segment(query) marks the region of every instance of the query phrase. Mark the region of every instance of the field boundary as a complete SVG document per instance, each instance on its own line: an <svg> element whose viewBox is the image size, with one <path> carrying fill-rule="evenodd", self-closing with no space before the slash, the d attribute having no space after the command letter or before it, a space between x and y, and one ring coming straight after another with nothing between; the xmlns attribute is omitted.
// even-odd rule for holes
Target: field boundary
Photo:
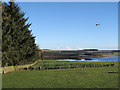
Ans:
<svg viewBox="0 0 120 90"><path fill-rule="evenodd" d="M23 65L13 66L1 67L0 68L0 74L8 73L20 70L20 69L31 66L39 62L40 60L37 61L33 62L35 63Z"/></svg>

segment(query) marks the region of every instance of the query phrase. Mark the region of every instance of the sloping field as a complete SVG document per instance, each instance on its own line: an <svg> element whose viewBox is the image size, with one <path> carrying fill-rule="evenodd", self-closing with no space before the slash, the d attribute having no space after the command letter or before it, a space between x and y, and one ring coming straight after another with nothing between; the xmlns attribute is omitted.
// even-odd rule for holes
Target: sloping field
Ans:
<svg viewBox="0 0 120 90"><path fill-rule="evenodd" d="M5 74L4 73L2 78L3 82L3 88L118 88L118 68L117 66L114 66L110 67L98 67L80 68L64 69L46 70L36 70L22 71L16 72Z"/></svg>

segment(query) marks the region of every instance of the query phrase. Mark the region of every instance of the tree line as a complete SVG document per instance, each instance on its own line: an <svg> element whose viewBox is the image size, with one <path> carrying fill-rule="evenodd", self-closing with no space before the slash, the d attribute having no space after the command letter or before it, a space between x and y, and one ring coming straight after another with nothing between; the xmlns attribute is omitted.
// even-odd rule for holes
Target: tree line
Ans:
<svg viewBox="0 0 120 90"><path fill-rule="evenodd" d="M33 36L32 31L33 30L29 30L29 27L32 25L29 23L27 23L28 18L25 18L25 13L21 11L21 8L14 2L12 2L6 3L5 2L0 4L2 4L2 66L12 66L21 65L25 64L32 63L37 60L39 59L38 53L37 51L37 47L36 49L37 45L35 43L35 36Z"/></svg>

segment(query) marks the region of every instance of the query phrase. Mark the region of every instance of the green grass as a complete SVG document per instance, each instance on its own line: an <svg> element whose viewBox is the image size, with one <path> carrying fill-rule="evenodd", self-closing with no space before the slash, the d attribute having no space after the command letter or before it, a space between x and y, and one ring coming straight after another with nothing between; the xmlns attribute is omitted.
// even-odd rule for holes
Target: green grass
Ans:
<svg viewBox="0 0 120 90"><path fill-rule="evenodd" d="M84 62L80 61L64 61L50 60L45 60L41 61L36 64L35 64L31 66L35 68L42 67L42 69L49 68L47 69L61 68L61 67L64 68L71 68L69 67L74 68L87 67L103 67L104 66L105 68L105 65L109 65L114 64L116 67L118 65L117 62L86 62L82 61Z"/></svg>
<svg viewBox="0 0 120 90"><path fill-rule="evenodd" d="M118 72L118 67L116 66L112 66L114 67L97 67L81 68L63 69L47 70L43 70L23 71L15 72L7 74L3 74L2 78L3 82L3 84L2 82L3 88L117 88L118 86L118 73L107 73L110 72Z"/></svg>

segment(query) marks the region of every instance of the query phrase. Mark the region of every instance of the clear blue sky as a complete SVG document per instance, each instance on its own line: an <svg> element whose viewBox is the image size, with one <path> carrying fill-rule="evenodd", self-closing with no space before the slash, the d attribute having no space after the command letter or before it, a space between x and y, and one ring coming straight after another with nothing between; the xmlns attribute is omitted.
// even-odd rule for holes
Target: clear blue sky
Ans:
<svg viewBox="0 0 120 90"><path fill-rule="evenodd" d="M87 48L109 49L117 49L118 47L118 3L116 2L107 3L103 2L102 3L88 2L87 3L79 2L74 3L74 2L68 3L70 2L64 3L60 3L50 2L46 3L38 2L19 2L19 6L21 7L22 11L26 13L25 17L29 17L28 23L32 23L32 24L30 28L31 29L34 36L36 36L36 44L39 44L39 47L42 49L67 49L69 50L74 49L72 50ZM100 25L96 27L96 23L100 23Z"/></svg>

